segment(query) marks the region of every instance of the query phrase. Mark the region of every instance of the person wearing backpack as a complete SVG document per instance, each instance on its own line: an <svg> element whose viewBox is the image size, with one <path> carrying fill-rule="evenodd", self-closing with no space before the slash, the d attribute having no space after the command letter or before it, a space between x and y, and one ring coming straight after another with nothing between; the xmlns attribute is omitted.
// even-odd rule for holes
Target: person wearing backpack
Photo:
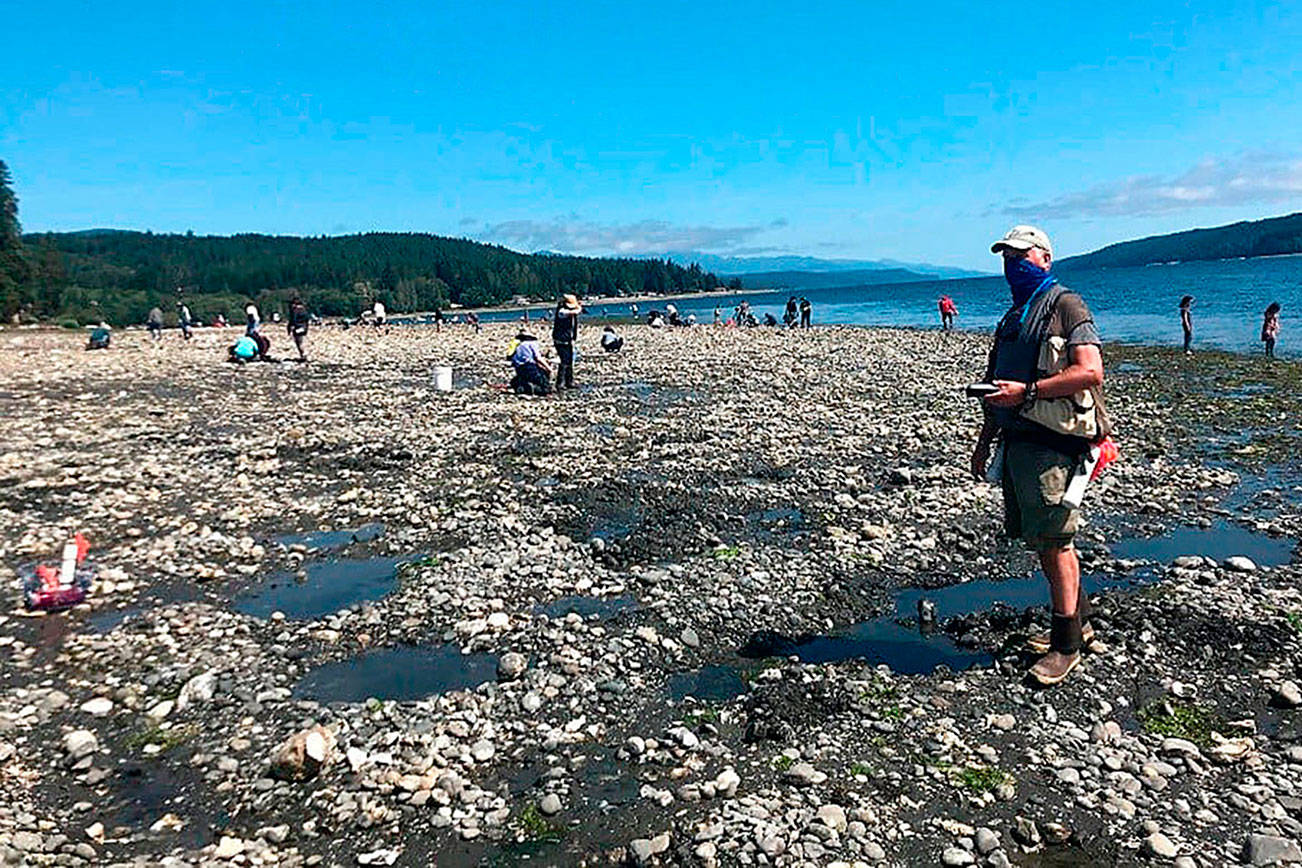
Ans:
<svg viewBox="0 0 1302 868"><path fill-rule="evenodd" d="M1052 248L1048 235L1034 226L1016 225L990 248L1003 256L1005 276L1012 292L1012 304L999 323L987 363L985 380L999 390L984 397L984 423L971 459L971 472L979 479L986 478L992 445L998 436L1000 453L993 468L1003 491L1006 534L1021 538L1036 552L1050 587L1052 626L1048 634L1033 636L1027 646L1043 654L1029 674L1042 685L1058 684L1078 665L1083 644L1093 640L1087 597L1081 590L1079 561L1072 543L1080 523L1080 509L1063 501L1071 479L1082 471L1094 445L1104 440L1111 428L1102 399L1103 370L1099 334L1085 300L1059 283L1051 272Z"/></svg>

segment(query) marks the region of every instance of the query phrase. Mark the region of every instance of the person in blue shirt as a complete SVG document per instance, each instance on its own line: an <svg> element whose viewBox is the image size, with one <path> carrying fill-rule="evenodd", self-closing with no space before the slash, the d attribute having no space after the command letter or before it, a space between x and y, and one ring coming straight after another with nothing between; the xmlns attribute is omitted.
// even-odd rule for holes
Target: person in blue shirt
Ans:
<svg viewBox="0 0 1302 868"><path fill-rule="evenodd" d="M512 390L517 394L546 395L551 391L550 375L551 368L542 354L537 337L527 332L520 332L516 338L516 344L509 357L515 373L511 383Z"/></svg>

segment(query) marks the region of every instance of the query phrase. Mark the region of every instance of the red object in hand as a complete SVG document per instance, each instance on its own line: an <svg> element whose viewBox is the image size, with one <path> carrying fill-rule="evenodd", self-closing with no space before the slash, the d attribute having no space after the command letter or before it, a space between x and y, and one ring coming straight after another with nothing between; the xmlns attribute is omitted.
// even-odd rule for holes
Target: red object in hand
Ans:
<svg viewBox="0 0 1302 868"><path fill-rule="evenodd" d="M1091 480L1097 478L1105 468L1119 458L1119 449L1113 440L1110 435L1098 444L1100 451L1099 458L1091 475Z"/></svg>

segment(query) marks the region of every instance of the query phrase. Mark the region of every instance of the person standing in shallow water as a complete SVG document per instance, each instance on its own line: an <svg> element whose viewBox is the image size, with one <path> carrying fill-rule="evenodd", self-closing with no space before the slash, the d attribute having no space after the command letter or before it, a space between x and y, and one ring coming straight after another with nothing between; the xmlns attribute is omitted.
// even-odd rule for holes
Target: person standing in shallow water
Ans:
<svg viewBox="0 0 1302 868"><path fill-rule="evenodd" d="M953 330L954 326L954 319L957 313L957 308L951 297L947 295L943 295L938 303L942 324L942 330L947 331Z"/></svg>
<svg viewBox="0 0 1302 868"><path fill-rule="evenodd" d="M1264 310L1261 337L1265 347L1265 353L1267 357L1274 357L1275 346L1280 330L1280 317L1281 305L1277 302L1273 302Z"/></svg>
<svg viewBox="0 0 1302 868"><path fill-rule="evenodd" d="M582 309L576 297L571 294L565 294L557 305L553 325L553 342L559 357L559 364L556 376L556 389L574 389L574 374L573 370L574 346L577 339L579 315Z"/></svg>
<svg viewBox="0 0 1302 868"><path fill-rule="evenodd" d="M1186 355L1192 355L1191 347L1193 335L1193 327L1191 313L1191 307L1195 297L1190 295L1186 295L1182 297L1179 305L1181 324L1184 339L1183 348Z"/></svg>
<svg viewBox="0 0 1302 868"><path fill-rule="evenodd" d="M971 459L971 473L984 480L994 438L998 435L1002 460L996 462L1003 494L1006 534L1021 537L1036 552L1050 587L1052 627L1048 635L1032 636L1028 647L1044 654L1031 669L1031 676L1044 686L1061 682L1079 663L1083 643L1093 640L1087 597L1080 588L1080 565L1073 543L1081 519L1079 508L1062 503L1068 484L1091 445L1107 436L1110 427L1102 401L1103 370L1099 334L1089 310L1079 295L1064 288L1051 273L1052 249L1048 236L1037 227L1018 225L993 244L990 250L1003 256L1005 275L1012 293L1012 305L1000 321L987 364L986 379L1000 390L985 398L983 426Z"/></svg>

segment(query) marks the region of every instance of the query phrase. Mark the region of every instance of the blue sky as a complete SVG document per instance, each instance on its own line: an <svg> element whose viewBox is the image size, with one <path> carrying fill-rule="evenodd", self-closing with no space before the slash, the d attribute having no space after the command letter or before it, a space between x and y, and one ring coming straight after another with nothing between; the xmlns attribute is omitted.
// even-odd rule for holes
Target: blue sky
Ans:
<svg viewBox="0 0 1302 868"><path fill-rule="evenodd" d="M699 249L724 254L798 253L831 258L885 258L993 269L987 244L1013 222L1040 222L1053 236L1061 257L1129 237L1302 210L1302 15L1276 3L1038 3L1006 8L969 2L747 3L251 3L72 3L56 1L7 9L0 67L0 154L14 173L24 227L30 231L108 226L169 231L329 234L374 230L414 230L479 238L517 247L601 255Z"/></svg>

